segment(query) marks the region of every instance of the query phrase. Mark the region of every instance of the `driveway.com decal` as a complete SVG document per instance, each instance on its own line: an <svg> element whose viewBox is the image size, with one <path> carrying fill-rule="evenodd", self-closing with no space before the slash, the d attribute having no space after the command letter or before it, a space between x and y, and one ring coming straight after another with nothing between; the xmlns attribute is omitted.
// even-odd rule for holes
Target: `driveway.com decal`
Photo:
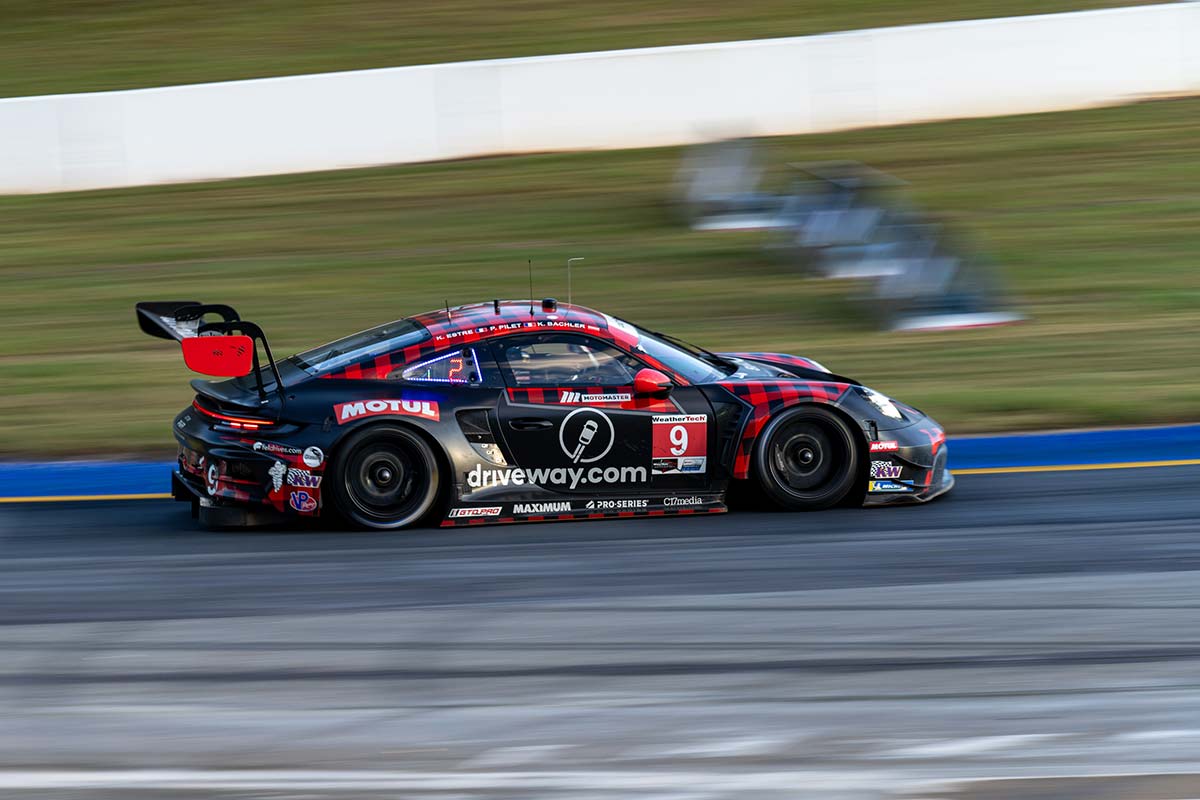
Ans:
<svg viewBox="0 0 1200 800"><path fill-rule="evenodd" d="M473 489L479 489L500 486L513 486L532 485L559 488L574 489L587 484L613 484L642 483L647 480L647 469L641 466L514 468L487 468L477 464L466 476L468 486Z"/></svg>
<svg viewBox="0 0 1200 800"><path fill-rule="evenodd" d="M584 407L575 410L566 415L559 429L559 441L561 449L571 462L586 464L598 461L608 454L615 440L615 429L608 415L600 411Z"/></svg>

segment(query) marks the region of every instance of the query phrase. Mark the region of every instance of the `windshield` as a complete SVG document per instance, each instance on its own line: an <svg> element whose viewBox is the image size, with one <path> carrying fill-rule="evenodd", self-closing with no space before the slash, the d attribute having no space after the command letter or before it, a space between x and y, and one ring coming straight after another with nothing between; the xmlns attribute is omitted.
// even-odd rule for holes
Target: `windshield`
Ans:
<svg viewBox="0 0 1200 800"><path fill-rule="evenodd" d="M427 329L412 320L405 319L372 328L292 356L288 361L313 374L322 374L348 366L358 364L429 339L431 335Z"/></svg>
<svg viewBox="0 0 1200 800"><path fill-rule="evenodd" d="M718 357L695 348L677 340L669 341L638 326L634 326L638 332L639 340L633 351L645 353L685 378L690 384L708 383L725 377L732 371L725 362Z"/></svg>

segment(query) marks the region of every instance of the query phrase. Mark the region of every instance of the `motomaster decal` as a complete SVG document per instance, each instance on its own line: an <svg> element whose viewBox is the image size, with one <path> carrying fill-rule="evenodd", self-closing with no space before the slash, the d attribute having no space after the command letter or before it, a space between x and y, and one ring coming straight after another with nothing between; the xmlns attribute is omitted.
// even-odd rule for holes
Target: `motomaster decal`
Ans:
<svg viewBox="0 0 1200 800"><path fill-rule="evenodd" d="M292 486L311 488L319 488L321 481L321 476L318 476L307 470L293 468L287 470L286 476L288 484Z"/></svg>
<svg viewBox="0 0 1200 800"><path fill-rule="evenodd" d="M561 390L559 400L559 404L596 404L628 402L632 400L632 393L617 393L591 394L565 390Z"/></svg>
<svg viewBox="0 0 1200 800"><path fill-rule="evenodd" d="M463 518L492 517L500 515L502 507L498 506L492 506L490 507L469 507L455 508L450 510L448 517L453 518Z"/></svg>
<svg viewBox="0 0 1200 800"><path fill-rule="evenodd" d="M705 471L708 432L707 415L665 414L652 416L652 469L657 474L684 472L701 472Z"/></svg>
<svg viewBox="0 0 1200 800"><path fill-rule="evenodd" d="M870 469L870 477L874 478L889 479L896 479L900 477L902 472L902 467L891 462L883 461L872 461Z"/></svg>
<svg viewBox="0 0 1200 800"><path fill-rule="evenodd" d="M615 429L608 415L598 410L584 407L570 412L563 420L559 429L559 443L564 454L574 463L586 464L595 462L606 456L611 449L615 440Z"/></svg>
<svg viewBox="0 0 1200 800"><path fill-rule="evenodd" d="M325 457L323 451L318 447L314 446L310 446L303 451L302 458L304 464L311 468L318 468L323 464Z"/></svg>
<svg viewBox="0 0 1200 800"><path fill-rule="evenodd" d="M439 405L436 401L389 399L374 399L370 400L349 402L334 405L335 419L339 425L360 418L376 416L413 416L436 421L440 420Z"/></svg>
<svg viewBox="0 0 1200 800"><path fill-rule="evenodd" d="M870 443L869 452L887 452L896 451L899 449L899 445L897 441L876 441Z"/></svg>
<svg viewBox="0 0 1200 800"><path fill-rule="evenodd" d="M517 503L513 505L513 513L517 515L539 515L553 513L563 513L572 511L572 506L570 502L541 502L539 503Z"/></svg>

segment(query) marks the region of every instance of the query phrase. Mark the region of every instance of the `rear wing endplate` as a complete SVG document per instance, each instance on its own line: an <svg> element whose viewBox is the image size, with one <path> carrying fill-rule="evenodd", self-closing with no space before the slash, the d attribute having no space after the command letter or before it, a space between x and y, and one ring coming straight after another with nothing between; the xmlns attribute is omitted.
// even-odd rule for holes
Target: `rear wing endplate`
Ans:
<svg viewBox="0 0 1200 800"><path fill-rule="evenodd" d="M241 319L237 311L230 306L222 304L205 304L194 301L147 301L136 303L136 313L140 329L151 336L182 342L186 339L208 335L242 335L250 337L255 346L253 352L253 369L260 401L266 403L267 395L262 376L257 344L260 343L276 383L276 388L282 398L284 394L282 379L264 333L257 324ZM205 321L209 315L219 317L219 320Z"/></svg>

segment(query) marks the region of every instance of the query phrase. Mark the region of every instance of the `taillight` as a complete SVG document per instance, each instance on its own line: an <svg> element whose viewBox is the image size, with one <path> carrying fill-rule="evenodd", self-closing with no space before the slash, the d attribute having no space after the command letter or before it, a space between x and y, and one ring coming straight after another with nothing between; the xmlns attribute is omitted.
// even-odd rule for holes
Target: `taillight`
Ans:
<svg viewBox="0 0 1200 800"><path fill-rule="evenodd" d="M193 402L193 407L202 414L232 428L240 430L254 431L264 428L274 427L275 422L269 419L230 415L209 409L203 406L197 400Z"/></svg>

